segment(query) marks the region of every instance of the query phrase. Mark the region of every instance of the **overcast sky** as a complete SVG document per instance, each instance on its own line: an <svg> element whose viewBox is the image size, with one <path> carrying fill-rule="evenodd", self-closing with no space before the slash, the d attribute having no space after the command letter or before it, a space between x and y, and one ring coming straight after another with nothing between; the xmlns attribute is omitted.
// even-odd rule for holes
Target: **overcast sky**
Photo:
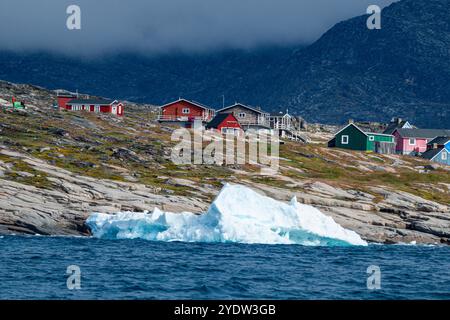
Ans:
<svg viewBox="0 0 450 320"><path fill-rule="evenodd" d="M393 2L393 0L0 0L0 49L25 50L46 50L77 55L87 55L118 51L137 51L147 53L155 53L179 50L190 52L199 52L224 48L250 48L263 45L305 43L309 43L317 39L322 33L341 20L364 14L369 4L377 4L383 7ZM67 13L65 9L72 4L80 5L82 30L70 31L66 28Z"/></svg>

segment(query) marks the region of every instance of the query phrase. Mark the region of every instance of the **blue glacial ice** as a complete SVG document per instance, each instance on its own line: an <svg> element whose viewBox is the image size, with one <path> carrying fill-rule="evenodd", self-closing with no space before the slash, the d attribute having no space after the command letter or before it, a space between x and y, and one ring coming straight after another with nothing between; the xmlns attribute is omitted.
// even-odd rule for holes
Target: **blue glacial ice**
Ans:
<svg viewBox="0 0 450 320"><path fill-rule="evenodd" d="M288 203L281 202L260 194L245 186L226 184L205 214L199 215L188 212L178 213L164 212L156 208L151 213L120 212L113 215L100 213L93 213L86 222L91 229L94 237L106 239L143 239L157 241L214 242L230 242L256 244L274 244L329 245L368 245L358 234L342 227L330 217L325 215L315 208L311 206L298 203L295 197Z"/></svg>

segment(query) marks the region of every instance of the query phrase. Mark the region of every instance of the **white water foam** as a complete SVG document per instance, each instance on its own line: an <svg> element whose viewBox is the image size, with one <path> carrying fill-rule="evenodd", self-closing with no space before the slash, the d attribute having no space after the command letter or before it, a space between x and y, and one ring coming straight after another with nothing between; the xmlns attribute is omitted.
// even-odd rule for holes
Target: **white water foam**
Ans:
<svg viewBox="0 0 450 320"><path fill-rule="evenodd" d="M159 241L208 242L231 242L257 244L345 245L368 245L357 233L343 228L330 217L325 215L312 206L301 204L294 198L287 204L259 194L245 186L227 184L210 206L207 212L201 215L197 215L189 212L178 213L164 212L156 208L150 213L120 212L114 215L99 213L94 213L88 218L87 223L95 237L109 239L133 239L138 238Z"/></svg>

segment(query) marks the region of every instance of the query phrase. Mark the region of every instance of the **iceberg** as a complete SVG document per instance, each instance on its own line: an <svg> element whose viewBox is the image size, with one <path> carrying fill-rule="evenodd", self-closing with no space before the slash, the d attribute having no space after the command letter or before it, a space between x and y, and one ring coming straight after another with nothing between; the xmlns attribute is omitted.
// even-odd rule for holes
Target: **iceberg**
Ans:
<svg viewBox="0 0 450 320"><path fill-rule="evenodd" d="M90 228L94 237L106 239L143 239L157 241L209 242L231 242L253 244L292 244L324 246L341 245L368 245L358 234L339 225L330 217L325 215L317 209L311 206L298 203L295 197L288 203L281 202L260 194L245 186L226 184L212 203L206 213L200 215L188 212L178 213L164 212L156 208L151 212L121 212L114 214L92 213L87 220L87 224Z"/></svg>

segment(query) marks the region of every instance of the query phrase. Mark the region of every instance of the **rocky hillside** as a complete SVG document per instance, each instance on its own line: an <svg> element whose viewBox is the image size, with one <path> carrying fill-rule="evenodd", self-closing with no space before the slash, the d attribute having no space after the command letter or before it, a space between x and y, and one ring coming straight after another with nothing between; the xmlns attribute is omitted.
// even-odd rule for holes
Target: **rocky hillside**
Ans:
<svg viewBox="0 0 450 320"><path fill-rule="evenodd" d="M55 89L60 87L140 102L160 104L176 99L181 96L203 102L214 107L222 107L222 95L225 95L226 103L233 103L239 100L249 104L262 106L269 111L289 108L302 115L310 122L343 123L350 118L362 120L385 121L396 115L405 118L420 127L447 128L450 123L450 67L450 0L401 0L384 9L382 13L382 30L368 30L366 26L367 16L358 17L337 24L313 44L307 47L271 48L261 48L250 51L232 50L201 55L171 54L150 57L127 54L114 55L91 60L85 60L44 53L22 53L0 52L0 78L16 82L32 83Z"/></svg>
<svg viewBox="0 0 450 320"><path fill-rule="evenodd" d="M159 207L172 212L190 211L200 213L204 211L225 182L244 184L279 200L288 201L294 194L300 202L314 205L345 227L357 231L365 240L389 243L416 241L420 243L450 243L450 172L448 167L441 167L420 159L410 157L384 156L325 148L325 143L335 128L321 125L311 125L308 134L314 142L306 146L290 141L280 147L280 173L275 176L260 176L258 166L243 165L221 166L192 165L176 166L170 161L171 146L170 135L174 128L161 126L155 120L155 107L127 103L125 118L118 118L111 115L61 111L52 108L55 98L55 92L38 87L0 82L0 105L5 105L12 96L24 101L28 108L25 112L11 112L2 107L0 113L0 234L22 233L33 234L89 234L83 222L91 212L144 211Z"/></svg>

